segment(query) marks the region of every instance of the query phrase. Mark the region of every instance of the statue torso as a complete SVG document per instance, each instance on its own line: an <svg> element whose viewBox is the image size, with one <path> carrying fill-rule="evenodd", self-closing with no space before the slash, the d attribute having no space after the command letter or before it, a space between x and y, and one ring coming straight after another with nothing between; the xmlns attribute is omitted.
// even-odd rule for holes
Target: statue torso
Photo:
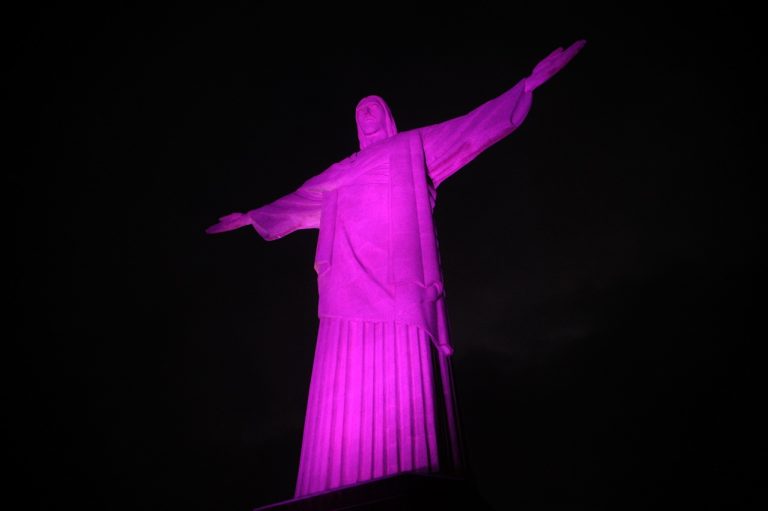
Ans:
<svg viewBox="0 0 768 511"><path fill-rule="evenodd" d="M327 309L337 311L342 310L361 319L379 319L392 313L394 302L393 290L387 285L390 256L390 183L389 179L390 163L388 144L376 144L348 159L348 171L356 177L336 189L336 214L332 247L332 270L318 277L321 299L321 314L324 302L328 304Z"/></svg>

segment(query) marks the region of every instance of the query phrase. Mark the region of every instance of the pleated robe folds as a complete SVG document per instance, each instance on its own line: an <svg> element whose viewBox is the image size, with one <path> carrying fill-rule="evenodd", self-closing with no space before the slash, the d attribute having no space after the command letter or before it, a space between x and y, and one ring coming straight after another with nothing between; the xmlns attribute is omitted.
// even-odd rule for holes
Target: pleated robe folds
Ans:
<svg viewBox="0 0 768 511"><path fill-rule="evenodd" d="M531 105L531 94L524 91L524 80L510 90L461 117L434 125L400 133L368 146L305 182L298 190L249 213L254 227L265 240L275 240L299 229L320 228L315 263L318 279L320 323L308 402L296 492L297 497L407 471L439 472L445 463L441 456L459 457L446 357L452 351L447 325L437 239L432 217L438 185L492 144L511 133L524 119ZM438 435L437 415L444 417L449 435Z"/></svg>

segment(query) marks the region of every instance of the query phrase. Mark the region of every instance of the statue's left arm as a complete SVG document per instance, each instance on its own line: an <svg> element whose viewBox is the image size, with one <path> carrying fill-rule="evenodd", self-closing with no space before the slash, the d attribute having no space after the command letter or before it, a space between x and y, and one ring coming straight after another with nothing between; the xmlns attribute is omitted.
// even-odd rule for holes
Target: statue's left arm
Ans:
<svg viewBox="0 0 768 511"><path fill-rule="evenodd" d="M503 94L487 102L465 115L442 123L420 128L426 159L427 170L434 186L438 187L442 182L472 160L483 151L511 133L523 122L531 106L532 92L566 65L584 45L585 41L579 40L566 50L558 48L536 66L532 73Z"/></svg>

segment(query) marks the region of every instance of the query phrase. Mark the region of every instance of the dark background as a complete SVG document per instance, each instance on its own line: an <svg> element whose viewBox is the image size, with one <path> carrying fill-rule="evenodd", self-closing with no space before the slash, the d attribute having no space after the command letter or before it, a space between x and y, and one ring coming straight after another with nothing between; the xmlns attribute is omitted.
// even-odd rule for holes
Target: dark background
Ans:
<svg viewBox="0 0 768 511"><path fill-rule="evenodd" d="M537 91L526 123L441 185L435 210L454 345L454 372L469 461L481 492L497 509L648 509L667 504L713 509L746 507L757 484L760 397L752 337L756 220L760 208L750 148L756 140L758 97L751 75L763 62L749 14L736 8L675 12L645 3L610 9L568 5L470 2L463 6L416 7L416 2L340 8L244 3L227 6L49 6L9 13L10 154L21 156L3 172L10 231L11 336L5 356L10 462L27 509L169 510L246 510L293 496L317 324L314 255L317 231L301 231L267 244L250 228L213 237L203 233L219 216L269 203L357 149L353 106L368 93L386 98L402 131L458 116L509 89L555 48L585 37L589 44L564 70Z"/></svg>

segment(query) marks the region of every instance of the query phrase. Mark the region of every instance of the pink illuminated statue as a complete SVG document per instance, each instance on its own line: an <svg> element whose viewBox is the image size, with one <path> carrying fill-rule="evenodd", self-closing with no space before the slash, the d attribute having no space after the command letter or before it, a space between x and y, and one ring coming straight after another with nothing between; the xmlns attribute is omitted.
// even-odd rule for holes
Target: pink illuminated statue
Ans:
<svg viewBox="0 0 768 511"><path fill-rule="evenodd" d="M438 186L488 147L510 134L523 122L531 106L532 92L566 65L586 43L582 39L565 50L558 48L535 67L532 73L509 90L460 117L445 122L399 133L387 104L377 96L364 97L355 109L360 150L303 183L297 190L246 214L234 213L223 217L206 232L219 233L250 225L266 240L276 240L299 229L319 228L314 267L317 273L319 296L319 328L309 393L295 496L299 497L403 472L458 473L462 466L449 362L453 350L448 333L438 246L432 215Z"/></svg>

